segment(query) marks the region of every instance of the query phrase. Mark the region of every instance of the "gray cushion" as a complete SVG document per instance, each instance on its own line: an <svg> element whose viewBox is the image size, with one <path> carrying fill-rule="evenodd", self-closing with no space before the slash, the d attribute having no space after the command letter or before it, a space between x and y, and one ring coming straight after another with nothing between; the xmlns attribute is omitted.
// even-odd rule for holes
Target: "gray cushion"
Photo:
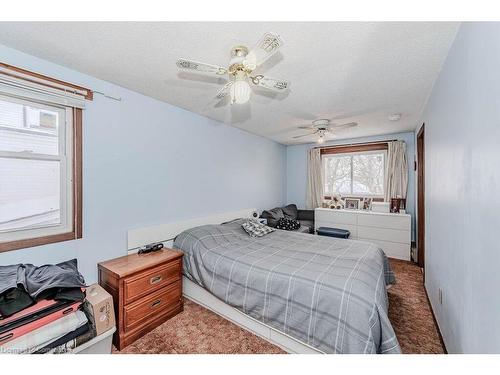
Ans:
<svg viewBox="0 0 500 375"><path fill-rule="evenodd" d="M298 212L297 207L295 204L290 204L281 208L284 214L285 218L291 219L293 220L297 220L298 216Z"/></svg>
<svg viewBox="0 0 500 375"><path fill-rule="evenodd" d="M314 222L314 210L303 210L299 209L298 211L298 215L297 219L300 220L309 220L313 222Z"/></svg>
<svg viewBox="0 0 500 375"><path fill-rule="evenodd" d="M282 209L278 207L277 207L270 210L266 210L262 212L261 217L267 219L267 224L272 227L276 227L277 224L280 218L284 218L285 217Z"/></svg>
<svg viewBox="0 0 500 375"><path fill-rule="evenodd" d="M300 231L303 232L314 233L314 221L306 220L298 220L301 225ZM303 229L305 230L302 230Z"/></svg>

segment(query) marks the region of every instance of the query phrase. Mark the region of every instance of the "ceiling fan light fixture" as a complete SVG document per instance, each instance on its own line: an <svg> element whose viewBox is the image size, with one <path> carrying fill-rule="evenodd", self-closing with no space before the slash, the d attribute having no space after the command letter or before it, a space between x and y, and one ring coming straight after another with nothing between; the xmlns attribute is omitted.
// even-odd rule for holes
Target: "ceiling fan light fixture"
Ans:
<svg viewBox="0 0 500 375"><path fill-rule="evenodd" d="M236 46L231 49L231 57L228 68L221 66L182 58L177 61L178 68L188 70L220 76L228 75L229 80L216 94L212 101L214 108L225 98L230 98L230 104L244 104L250 100L251 92L250 84L261 87L265 89L280 93L286 92L290 85L289 81L268 77L260 74L251 78L250 73L277 52L279 48L283 45L283 41L279 35L271 32L266 32L263 36L253 48L249 49L245 46L240 45Z"/></svg>
<svg viewBox="0 0 500 375"><path fill-rule="evenodd" d="M231 103L239 104L243 104L249 101L251 92L250 84L246 81L246 77L236 77L233 85L231 86L230 91L231 99Z"/></svg>
<svg viewBox="0 0 500 375"><path fill-rule="evenodd" d="M318 139L317 143L321 144L324 143L324 134L320 134Z"/></svg>

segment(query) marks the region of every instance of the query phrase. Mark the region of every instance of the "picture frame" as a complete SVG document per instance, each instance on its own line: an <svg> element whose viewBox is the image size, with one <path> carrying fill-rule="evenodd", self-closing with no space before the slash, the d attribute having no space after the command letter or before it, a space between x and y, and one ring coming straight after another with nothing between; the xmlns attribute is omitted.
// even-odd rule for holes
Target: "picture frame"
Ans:
<svg viewBox="0 0 500 375"><path fill-rule="evenodd" d="M361 204L361 209L365 211L370 211L371 209L373 199L371 198L363 198L362 205Z"/></svg>
<svg viewBox="0 0 500 375"><path fill-rule="evenodd" d="M360 199L350 198L345 198L345 209L358 210L360 207Z"/></svg>

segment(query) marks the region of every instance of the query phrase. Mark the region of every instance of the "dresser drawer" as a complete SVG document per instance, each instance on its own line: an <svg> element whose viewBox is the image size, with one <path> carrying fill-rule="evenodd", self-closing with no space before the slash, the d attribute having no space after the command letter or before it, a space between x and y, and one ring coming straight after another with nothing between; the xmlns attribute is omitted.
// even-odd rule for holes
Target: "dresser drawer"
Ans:
<svg viewBox="0 0 500 375"><path fill-rule="evenodd" d="M126 278L124 282L124 303L127 304L132 302L138 299L174 282L181 279L181 261L175 261L157 267L152 269L146 273L142 273L139 275Z"/></svg>
<svg viewBox="0 0 500 375"><path fill-rule="evenodd" d="M411 229L411 216L407 215L377 215L364 213L358 214L358 222L357 224L362 226L382 228L410 231Z"/></svg>
<svg viewBox="0 0 500 375"><path fill-rule="evenodd" d="M410 245L411 241L411 235L410 231L404 231L392 229L379 228L371 227L358 226L357 237L360 239L374 240L378 240L399 243Z"/></svg>
<svg viewBox="0 0 500 375"><path fill-rule="evenodd" d="M383 250L387 257L410 261L410 244L397 243L380 240L376 240L364 238L359 238L360 241L370 242L378 246Z"/></svg>
<svg viewBox="0 0 500 375"><path fill-rule="evenodd" d="M181 281L177 281L162 289L129 305L124 307L124 327L125 331L129 331L148 323L149 321L158 317L178 307L181 303L182 292Z"/></svg>
<svg viewBox="0 0 500 375"><path fill-rule="evenodd" d="M315 221L322 222L326 222L330 224L329 226L334 226L335 224L339 224L356 225L357 221L355 212L339 210L335 210L331 209L325 210L315 209Z"/></svg>

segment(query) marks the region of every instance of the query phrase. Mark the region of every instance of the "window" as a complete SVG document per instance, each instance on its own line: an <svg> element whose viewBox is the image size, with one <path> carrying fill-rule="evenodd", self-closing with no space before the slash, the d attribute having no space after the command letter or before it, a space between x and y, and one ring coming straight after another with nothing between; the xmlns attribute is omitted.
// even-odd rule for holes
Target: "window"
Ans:
<svg viewBox="0 0 500 375"><path fill-rule="evenodd" d="M324 191L327 196L335 195L365 197L384 197L384 191L386 150L375 150L358 152L323 154L324 176Z"/></svg>
<svg viewBox="0 0 500 375"><path fill-rule="evenodd" d="M4 251L73 239L81 237L81 108L65 105L68 100L60 98L65 94L51 100L51 94L41 93L39 84L36 91L23 87L16 81L16 85L9 86L10 78L6 83L0 73L0 252Z"/></svg>

